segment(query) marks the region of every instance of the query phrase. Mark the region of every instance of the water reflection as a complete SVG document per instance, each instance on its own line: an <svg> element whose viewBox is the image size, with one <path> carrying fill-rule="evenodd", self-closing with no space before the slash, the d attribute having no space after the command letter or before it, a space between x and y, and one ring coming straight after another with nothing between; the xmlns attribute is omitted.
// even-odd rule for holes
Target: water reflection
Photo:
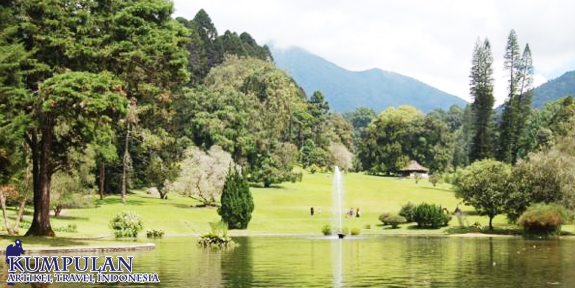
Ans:
<svg viewBox="0 0 575 288"><path fill-rule="evenodd" d="M203 249L196 246L194 238L181 238L158 239L156 250L149 252L106 254L111 256L120 255L134 255L134 273L157 273L161 281L160 285L142 283L142 287L331 287L521 287L572 287L575 282L575 239L565 239L558 241L531 241L520 239L483 238L475 239L432 237L370 237L335 240L322 238L272 237L245 237L235 238L241 245L231 250L219 250ZM0 266L0 279L6 280L7 268L3 262ZM75 287L81 285L57 284L50 287ZM101 284L86 284L82 287L101 287ZM108 284L105 286L133 286L125 284Z"/></svg>

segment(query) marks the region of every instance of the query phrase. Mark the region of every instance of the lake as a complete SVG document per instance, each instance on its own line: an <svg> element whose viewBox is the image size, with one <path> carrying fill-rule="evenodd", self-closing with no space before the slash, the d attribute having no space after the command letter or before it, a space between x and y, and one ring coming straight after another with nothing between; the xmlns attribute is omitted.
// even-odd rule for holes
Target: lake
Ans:
<svg viewBox="0 0 575 288"><path fill-rule="evenodd" d="M575 287L575 239L537 241L517 238L411 237L366 236L341 240L320 237L235 237L240 246L227 250L214 250L201 248L196 245L196 238L186 237L174 237L157 240L155 251L108 254L105 255L134 255L134 273L158 273L161 284L140 284L136 286L147 287L161 286L166 287ZM6 266L3 265L2 277L6 280ZM72 284L60 285L69 287L76 286Z"/></svg>

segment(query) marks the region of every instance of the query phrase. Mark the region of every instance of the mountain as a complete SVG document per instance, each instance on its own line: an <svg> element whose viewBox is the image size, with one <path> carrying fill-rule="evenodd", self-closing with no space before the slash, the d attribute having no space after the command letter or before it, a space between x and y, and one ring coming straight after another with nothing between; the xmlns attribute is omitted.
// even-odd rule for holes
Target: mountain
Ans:
<svg viewBox="0 0 575 288"><path fill-rule="evenodd" d="M363 106L371 108L378 113L391 106L397 107L406 104L414 106L425 112L438 108L447 109L454 104L464 107L468 102L455 96L441 91L417 80L403 75L378 69L374 69L357 72L346 70L316 55L310 53L300 48L293 48L282 50L272 47L272 54L277 66L288 71L294 79L305 91L309 96L318 89L324 94L332 110L340 112L350 111L358 107Z"/></svg>
<svg viewBox="0 0 575 288"><path fill-rule="evenodd" d="M544 107L545 103L556 100L565 96L570 95L575 97L575 71L567 72L558 78L551 80L541 85L533 90L533 95L532 104L534 108L540 108Z"/></svg>

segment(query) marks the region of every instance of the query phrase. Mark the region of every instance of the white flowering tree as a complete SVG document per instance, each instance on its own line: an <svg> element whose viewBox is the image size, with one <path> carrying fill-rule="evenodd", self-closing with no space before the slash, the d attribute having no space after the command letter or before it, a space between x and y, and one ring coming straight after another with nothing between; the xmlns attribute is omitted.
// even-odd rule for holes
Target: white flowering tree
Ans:
<svg viewBox="0 0 575 288"><path fill-rule="evenodd" d="M234 165L231 155L219 146L214 145L206 152L205 152L194 146L188 148L185 153L185 157L180 166L181 170L179 175L169 188L172 191L195 199L201 202L206 206L213 206L220 197L230 165Z"/></svg>

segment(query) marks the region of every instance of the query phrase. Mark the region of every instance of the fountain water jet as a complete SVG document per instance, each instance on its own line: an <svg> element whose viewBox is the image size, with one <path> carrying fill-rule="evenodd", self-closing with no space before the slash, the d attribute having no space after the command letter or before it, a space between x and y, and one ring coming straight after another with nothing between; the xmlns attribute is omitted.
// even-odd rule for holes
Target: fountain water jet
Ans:
<svg viewBox="0 0 575 288"><path fill-rule="evenodd" d="M334 222L332 226L338 228L337 233L340 239L344 237L342 223L342 207L343 189L341 173L337 165L334 168L334 174L332 190L332 199L333 211L334 215L333 220Z"/></svg>

